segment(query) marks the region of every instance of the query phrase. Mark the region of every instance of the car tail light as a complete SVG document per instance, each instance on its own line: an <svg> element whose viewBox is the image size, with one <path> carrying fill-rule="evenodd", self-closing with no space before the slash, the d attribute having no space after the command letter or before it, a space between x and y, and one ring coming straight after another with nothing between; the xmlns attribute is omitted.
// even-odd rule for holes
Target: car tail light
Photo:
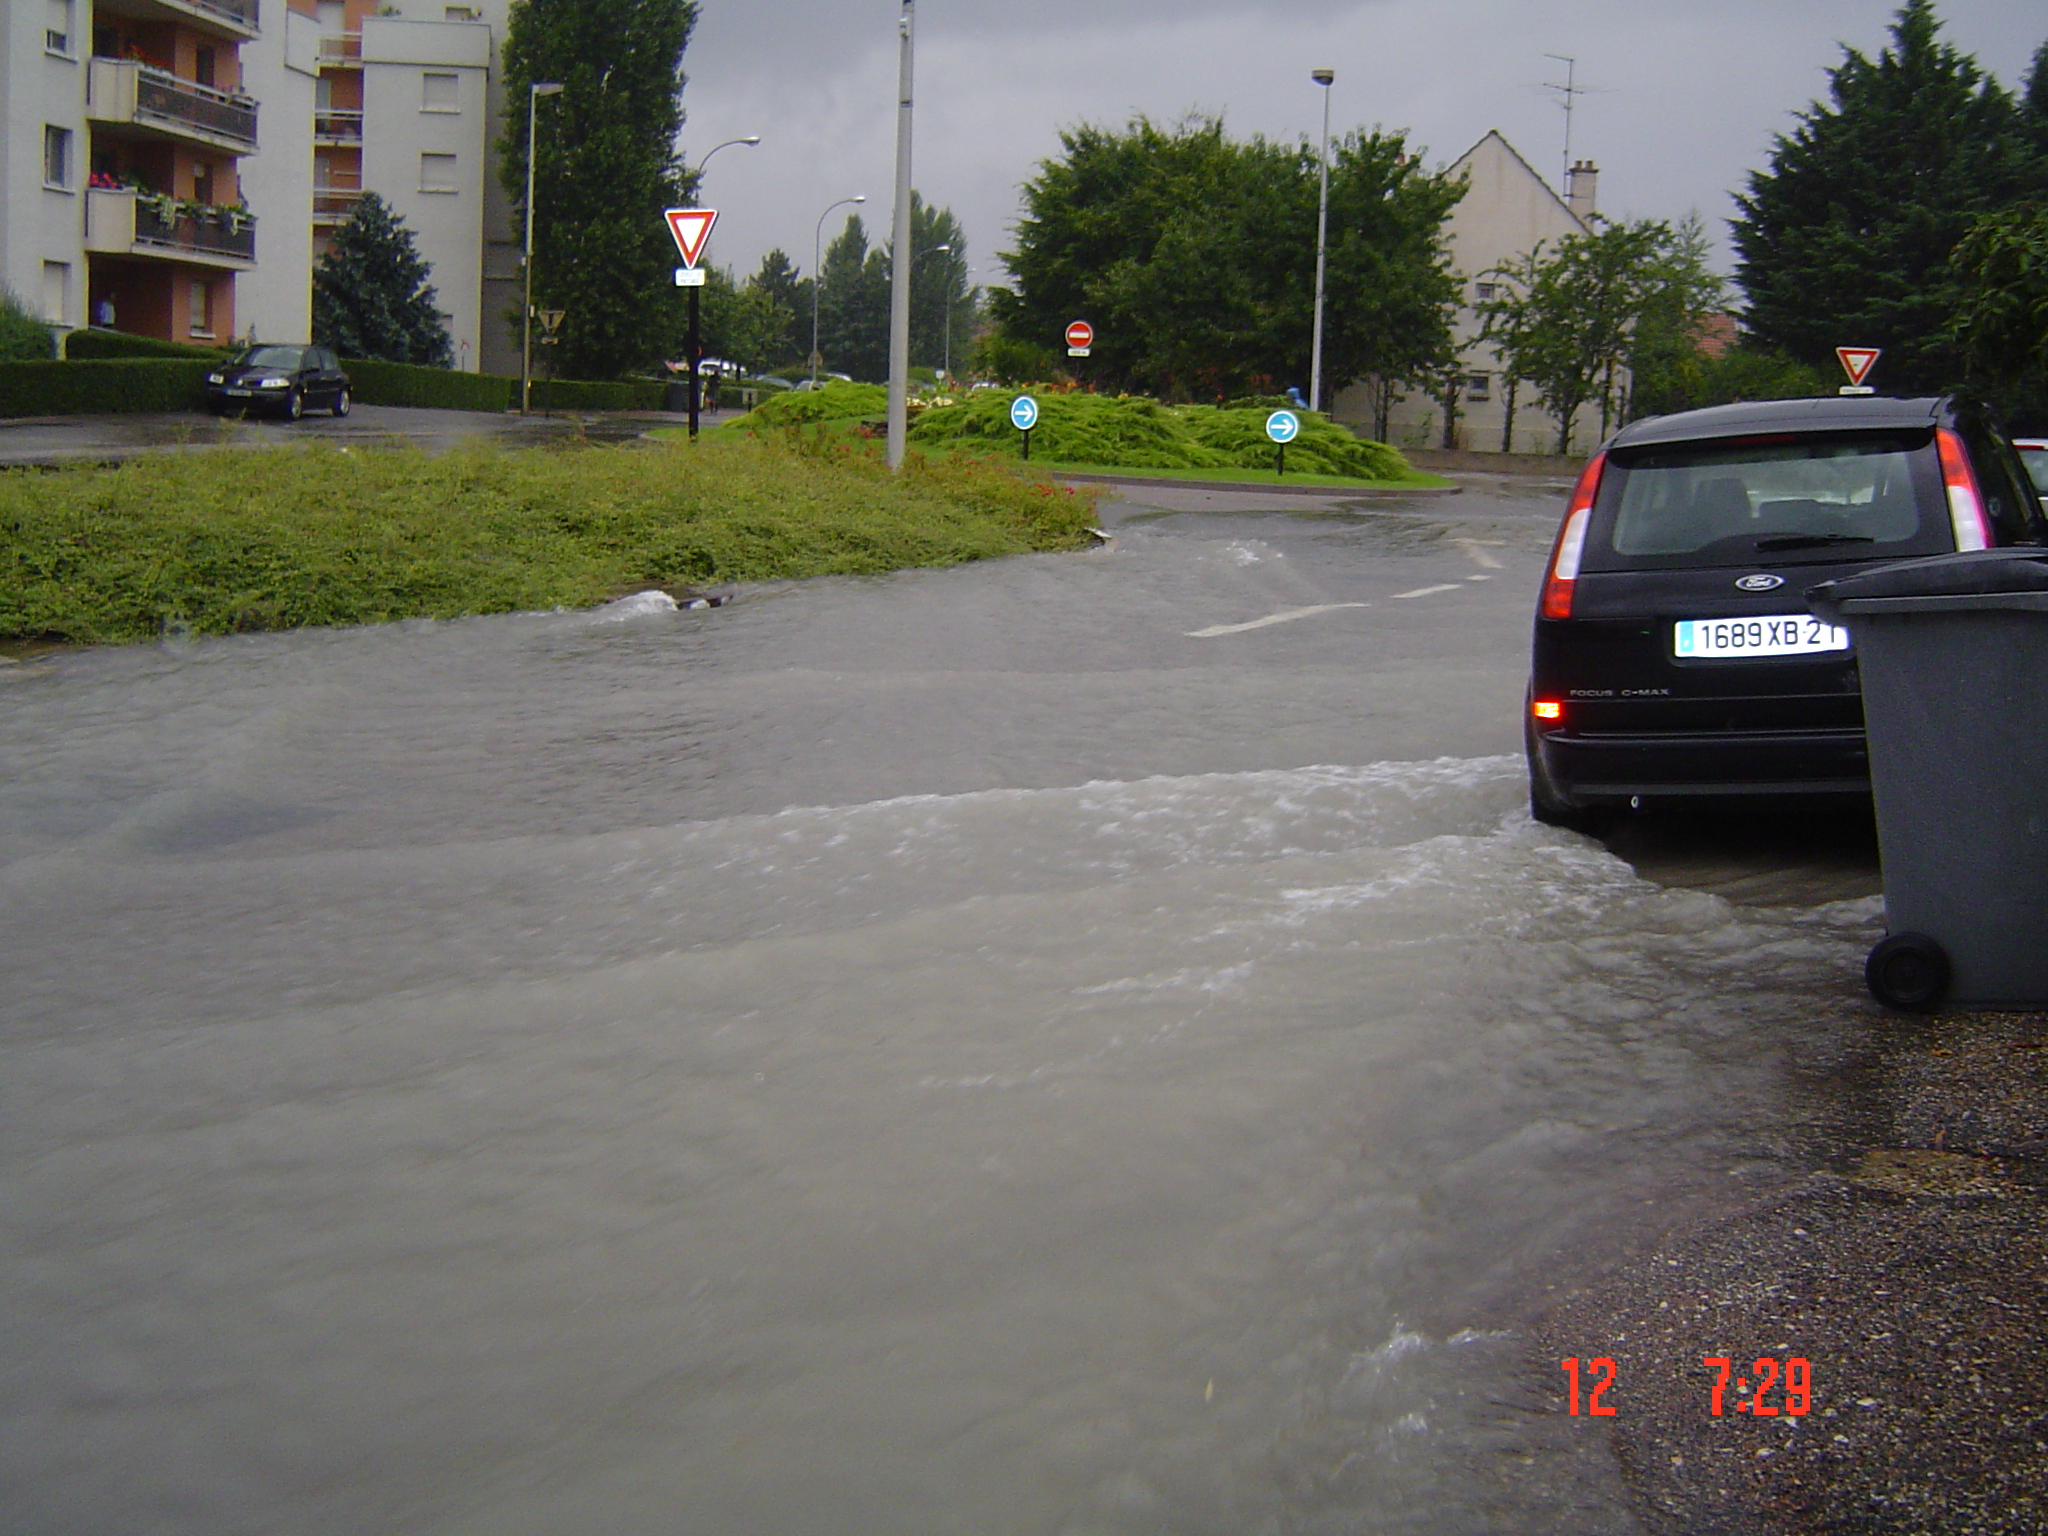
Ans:
<svg viewBox="0 0 2048 1536"><path fill-rule="evenodd" d="M1991 546L1991 531L1977 483L1965 449L1958 435L1949 428L1937 429L1938 450L1948 501L1955 545L1958 551L1982 550Z"/></svg>
<svg viewBox="0 0 2048 1536"><path fill-rule="evenodd" d="M1538 699L1531 702L1531 715L1542 726L1554 728L1562 724L1564 717L1564 706L1561 701Z"/></svg>
<svg viewBox="0 0 2048 1536"><path fill-rule="evenodd" d="M1606 457L1604 452L1594 456L1577 481L1555 544L1539 607L1540 616L1547 619L1565 619L1570 617L1575 583L1583 553L1590 513L1596 497Z"/></svg>

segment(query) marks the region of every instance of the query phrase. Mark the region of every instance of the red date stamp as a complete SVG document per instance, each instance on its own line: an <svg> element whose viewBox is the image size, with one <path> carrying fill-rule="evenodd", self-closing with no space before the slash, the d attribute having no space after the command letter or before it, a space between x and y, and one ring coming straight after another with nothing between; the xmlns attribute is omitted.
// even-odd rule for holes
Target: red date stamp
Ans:
<svg viewBox="0 0 2048 1536"><path fill-rule="evenodd" d="M1795 1356L1782 1360L1772 1356L1758 1357L1741 1376L1736 1373L1736 1356L1704 1356L1701 1363L1712 1375L1707 1405L1712 1416L1724 1416L1731 1411L1763 1418L1780 1416L1799 1417L1811 1411L1814 1371L1808 1358ZM1559 1362L1568 1384L1568 1414L1615 1417L1621 1410L1605 1397L1611 1393L1619 1398L1617 1361L1605 1356L1584 1359L1574 1355Z"/></svg>

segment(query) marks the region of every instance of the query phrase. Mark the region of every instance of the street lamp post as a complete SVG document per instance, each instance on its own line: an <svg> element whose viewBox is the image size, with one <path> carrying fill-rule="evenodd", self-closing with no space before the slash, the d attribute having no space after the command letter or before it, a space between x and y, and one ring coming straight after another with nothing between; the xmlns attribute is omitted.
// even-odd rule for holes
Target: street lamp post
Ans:
<svg viewBox="0 0 2048 1536"><path fill-rule="evenodd" d="M822 285L822 227L826 218L839 207L865 203L864 194L841 199L831 205L821 213L814 232L813 301L813 316L810 381L814 389L817 385L821 360L819 345L819 302Z"/></svg>
<svg viewBox="0 0 2048 1536"><path fill-rule="evenodd" d="M906 445L909 350L910 274L915 259L911 248L912 151L915 0L902 0L899 28L899 96L895 204L892 238L892 283L886 460L892 471L902 465Z"/></svg>
<svg viewBox="0 0 2048 1536"><path fill-rule="evenodd" d="M693 285L688 290L687 311L686 354L688 362L687 411L689 439L694 442L699 434L701 396L699 366L702 347L700 336L700 286ZM697 166L697 189L700 193L703 173L711 158L723 148L739 145L758 146L761 140L757 134L720 142L708 151Z"/></svg>
<svg viewBox="0 0 2048 1536"><path fill-rule="evenodd" d="M946 308L944 368L948 389L952 384L950 361L950 346L952 326L951 313L951 287L949 282L947 292L947 303ZM963 279L970 278L978 269L970 265L965 268L962 274Z"/></svg>
<svg viewBox="0 0 2048 1536"><path fill-rule="evenodd" d="M1319 171L1319 206L1311 369L1310 410L1322 410L1322 385L1329 165L1329 144L1330 88L1334 80L1334 70L1324 68L1314 70L1311 77L1323 90L1323 125L1318 147Z"/></svg>
<svg viewBox="0 0 2048 1536"><path fill-rule="evenodd" d="M916 259L921 260L927 256L935 254L949 254L953 248L947 243L943 243L916 253ZM946 313L949 317L950 295L950 278L949 276L945 299Z"/></svg>
<svg viewBox="0 0 2048 1536"><path fill-rule="evenodd" d="M526 143L525 250L525 300L522 357L521 415L529 414L530 400L533 304L532 287L534 247L534 214L537 102L540 97L557 95L564 89L560 83L530 81L528 134Z"/></svg>

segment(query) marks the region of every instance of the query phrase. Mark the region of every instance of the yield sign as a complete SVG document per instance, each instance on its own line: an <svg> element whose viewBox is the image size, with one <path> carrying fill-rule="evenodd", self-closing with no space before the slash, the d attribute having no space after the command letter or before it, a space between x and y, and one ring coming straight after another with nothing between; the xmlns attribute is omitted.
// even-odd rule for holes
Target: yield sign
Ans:
<svg viewBox="0 0 2048 1536"><path fill-rule="evenodd" d="M1837 347L1837 356L1849 379L1852 386L1861 386L1881 355L1881 349L1862 347Z"/></svg>
<svg viewBox="0 0 2048 1536"><path fill-rule="evenodd" d="M693 269L697 267L719 214L713 209L667 209L664 215L685 267Z"/></svg>

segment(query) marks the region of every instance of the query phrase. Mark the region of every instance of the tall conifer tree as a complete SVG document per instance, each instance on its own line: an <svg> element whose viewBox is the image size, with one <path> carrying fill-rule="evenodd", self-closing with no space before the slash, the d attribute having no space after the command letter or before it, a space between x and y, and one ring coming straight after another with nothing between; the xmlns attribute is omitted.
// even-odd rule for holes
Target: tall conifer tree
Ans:
<svg viewBox="0 0 2048 1536"><path fill-rule="evenodd" d="M1851 48L1831 74L1831 102L1812 104L1793 133L1777 137L1768 169L1754 173L1732 226L1750 333L1808 364L1831 364L1837 345L1883 347L1877 384L1894 393L1938 390L1959 383L1964 369L1949 327L1958 299L1948 257L1976 218L2024 196L2034 161L2015 99L1966 56L1941 40L1933 0L1908 0L1893 20L1890 45L1874 60Z"/></svg>

